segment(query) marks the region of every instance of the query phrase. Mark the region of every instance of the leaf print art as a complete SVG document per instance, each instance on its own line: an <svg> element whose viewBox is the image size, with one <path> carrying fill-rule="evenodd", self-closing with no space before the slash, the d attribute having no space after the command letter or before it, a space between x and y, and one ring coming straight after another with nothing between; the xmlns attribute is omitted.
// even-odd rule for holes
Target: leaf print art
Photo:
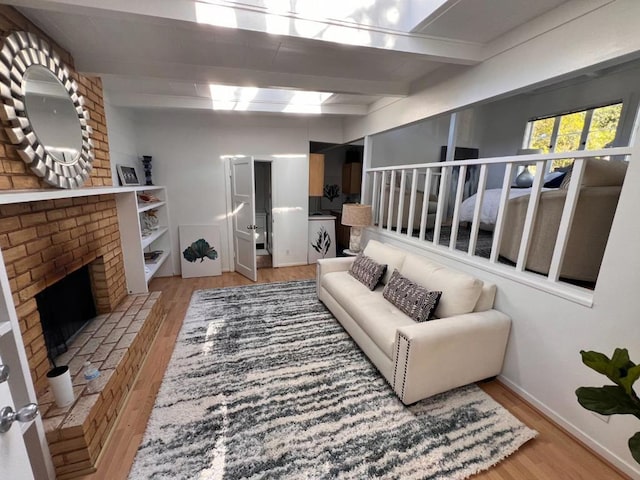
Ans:
<svg viewBox="0 0 640 480"><path fill-rule="evenodd" d="M319 230L317 236L315 243L311 243L311 245L314 249L314 250L322 255L322 258L324 258L328 252L331 245L331 240L330 236L323 225Z"/></svg>
<svg viewBox="0 0 640 480"><path fill-rule="evenodd" d="M216 259L218 255L214 247L210 246L210 244L205 240L201 238L192 243L192 244L183 251L183 258L189 262L193 263L200 259L202 263L206 257L212 260Z"/></svg>

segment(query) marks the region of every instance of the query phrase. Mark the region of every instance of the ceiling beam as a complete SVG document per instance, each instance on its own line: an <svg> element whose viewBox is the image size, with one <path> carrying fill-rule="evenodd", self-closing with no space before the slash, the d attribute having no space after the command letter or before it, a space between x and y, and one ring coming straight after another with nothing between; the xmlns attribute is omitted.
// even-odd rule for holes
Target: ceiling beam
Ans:
<svg viewBox="0 0 640 480"><path fill-rule="evenodd" d="M259 86L265 88L286 88L317 91L320 84L323 91L336 93L403 97L409 94L409 86L406 82L394 81L356 80L352 78L326 77L270 71L260 71L249 68L220 67L199 65L189 65L165 62L160 63L124 62L114 59L98 59L90 55L79 54L74 57L76 69L86 75L103 77L110 75L141 77L149 77L174 81L211 84L212 83L234 85Z"/></svg>
<svg viewBox="0 0 640 480"><path fill-rule="evenodd" d="M194 97L129 93L110 92L108 96L108 103L116 107L137 108L150 108L198 110L207 110L223 112L233 111L237 113L246 112L254 112L288 114L296 115L301 114L336 115L361 116L367 114L368 107L364 105L340 104L327 104L318 106L316 111L307 111L293 112L285 110L290 104L267 102L250 102L240 110L218 110L214 109L212 100L202 97Z"/></svg>

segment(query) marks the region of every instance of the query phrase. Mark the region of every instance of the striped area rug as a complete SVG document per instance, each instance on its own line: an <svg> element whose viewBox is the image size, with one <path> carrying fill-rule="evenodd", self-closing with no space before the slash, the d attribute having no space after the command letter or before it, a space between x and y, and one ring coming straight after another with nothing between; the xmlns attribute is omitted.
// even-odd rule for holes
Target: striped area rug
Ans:
<svg viewBox="0 0 640 480"><path fill-rule="evenodd" d="M464 479L499 462L536 435L473 384L406 407L398 400L386 382L323 305L316 298L314 281L303 281L198 291L194 294L141 445L130 473L130 479L368 479Z"/></svg>

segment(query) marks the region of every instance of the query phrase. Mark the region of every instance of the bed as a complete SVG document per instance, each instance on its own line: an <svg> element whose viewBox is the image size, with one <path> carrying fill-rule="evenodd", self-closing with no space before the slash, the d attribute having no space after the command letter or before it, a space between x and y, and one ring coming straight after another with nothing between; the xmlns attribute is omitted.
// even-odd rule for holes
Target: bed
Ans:
<svg viewBox="0 0 640 480"><path fill-rule="evenodd" d="M489 189L485 191L480 214L480 218L481 228L487 230L493 230L497 217L502 189ZM472 222L473 218L477 193L462 201L460 209L460 222ZM512 187L509 192L510 199L531 194L531 188L514 188ZM543 188L542 191L555 190L551 188Z"/></svg>

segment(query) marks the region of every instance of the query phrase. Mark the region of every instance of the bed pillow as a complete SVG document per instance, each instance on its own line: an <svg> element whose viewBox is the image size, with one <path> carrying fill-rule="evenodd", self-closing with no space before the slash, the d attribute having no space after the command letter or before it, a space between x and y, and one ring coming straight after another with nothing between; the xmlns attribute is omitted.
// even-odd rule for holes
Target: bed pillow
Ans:
<svg viewBox="0 0 640 480"><path fill-rule="evenodd" d="M442 291L430 291L401 275L398 270L394 270L390 279L385 286L383 293L383 297L415 321L422 322L429 320L436 309L442 295Z"/></svg>
<svg viewBox="0 0 640 480"><path fill-rule="evenodd" d="M359 281L370 290L374 290L387 269L387 265L379 264L369 257L365 256L364 254L360 253L356 258L349 269L348 273Z"/></svg>
<svg viewBox="0 0 640 480"><path fill-rule="evenodd" d="M571 168L566 171L566 173L564 177L559 187L559 188L563 190L568 190L571 179L572 174L572 170Z"/></svg>
<svg viewBox="0 0 640 480"><path fill-rule="evenodd" d="M567 172L554 171L549 173L544 176L544 188L559 188Z"/></svg>

